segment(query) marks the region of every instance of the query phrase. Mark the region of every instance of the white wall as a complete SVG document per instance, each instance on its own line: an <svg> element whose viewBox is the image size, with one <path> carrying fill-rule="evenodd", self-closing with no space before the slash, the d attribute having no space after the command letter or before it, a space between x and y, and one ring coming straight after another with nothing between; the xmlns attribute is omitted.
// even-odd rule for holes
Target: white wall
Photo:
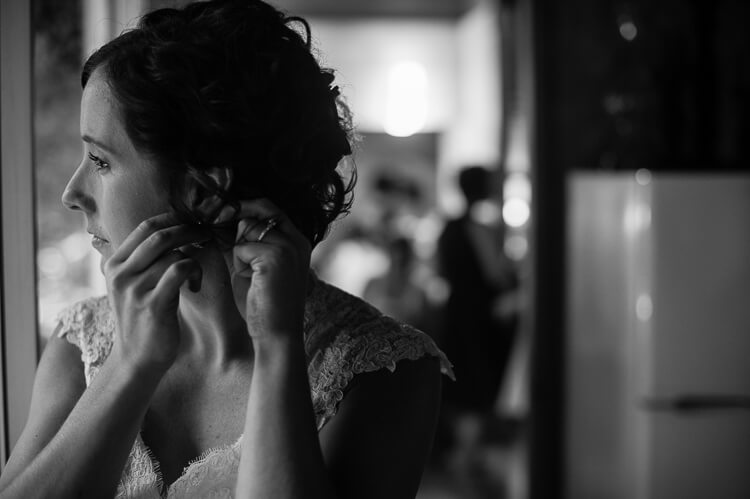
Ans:
<svg viewBox="0 0 750 499"><path fill-rule="evenodd" d="M352 20L308 19L312 29L314 45L323 64L336 70L336 81L349 103L360 131L382 133L386 98L388 69L401 62L416 62L424 67L427 74L428 110L424 132L443 131L454 117L456 100L456 53L455 30L453 23L445 20L404 20L382 19Z"/></svg>
<svg viewBox="0 0 750 499"><path fill-rule="evenodd" d="M501 99L499 14L495 3L485 0L479 2L459 20L398 20L388 19L340 20L308 19L312 27L314 43L324 64L337 70L337 81L349 102L359 131L382 133L385 108L388 70L401 61L413 61L422 65L427 72L428 90L428 112L423 132L436 132L442 134L438 144L437 177L439 210L451 214L459 212L462 202L455 185L455 173L466 164L481 164L491 167L497 166L500 156Z"/></svg>

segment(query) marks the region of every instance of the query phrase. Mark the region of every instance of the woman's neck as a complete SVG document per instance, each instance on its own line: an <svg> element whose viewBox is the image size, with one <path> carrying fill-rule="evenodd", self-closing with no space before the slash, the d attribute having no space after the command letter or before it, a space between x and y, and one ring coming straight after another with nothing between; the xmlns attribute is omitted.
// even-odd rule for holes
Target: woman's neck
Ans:
<svg viewBox="0 0 750 499"><path fill-rule="evenodd" d="M252 355L252 347L247 331L245 322L235 304L229 273L224 259L217 249L207 249L190 256L200 263L203 272L200 292L191 292L186 285L181 289L179 311L182 330L181 344L178 358L198 360L221 369L236 360L244 360Z"/></svg>

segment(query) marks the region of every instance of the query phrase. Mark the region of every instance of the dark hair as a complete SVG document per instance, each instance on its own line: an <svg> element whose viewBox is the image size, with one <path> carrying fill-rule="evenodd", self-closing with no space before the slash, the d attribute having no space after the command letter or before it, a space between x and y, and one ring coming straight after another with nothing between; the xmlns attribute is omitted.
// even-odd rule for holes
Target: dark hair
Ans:
<svg viewBox="0 0 750 499"><path fill-rule="evenodd" d="M469 166L462 169L459 173L458 180L459 186L468 204L472 204L485 199L490 196L491 182L491 172L482 166Z"/></svg>
<svg viewBox="0 0 750 499"><path fill-rule="evenodd" d="M304 19L288 16L260 0L217 0L191 3L182 9L160 9L144 15L133 30L128 30L93 53L83 67L81 82L84 87L94 71L100 68L121 110L126 131L138 150L152 157L161 167L168 168L172 182L171 203L177 212L196 222L205 222L181 202L181 174L190 175L230 203L262 196L276 202L314 246L324 238L331 222L350 210L356 174L352 164L348 181L336 168L342 158L351 153L351 121L348 109L339 96L332 70L321 68L311 51L310 27ZM230 167L235 179L226 193L205 172L209 167Z"/></svg>

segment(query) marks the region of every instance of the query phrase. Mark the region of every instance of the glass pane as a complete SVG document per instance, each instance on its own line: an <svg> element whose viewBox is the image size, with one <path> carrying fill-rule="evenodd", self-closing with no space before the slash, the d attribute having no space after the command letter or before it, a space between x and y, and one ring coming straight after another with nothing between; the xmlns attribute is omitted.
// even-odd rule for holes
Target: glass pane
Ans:
<svg viewBox="0 0 750 499"><path fill-rule="evenodd" d="M79 134L80 80L80 69L83 57L83 4L81 0L61 2L53 0L35 0L34 8L35 141L36 195L38 254L37 253L40 338L42 346L53 332L57 313L64 307L79 299L102 292L101 278L98 268L99 259L91 247L82 216L63 208L60 199L64 188L81 159L81 143Z"/></svg>

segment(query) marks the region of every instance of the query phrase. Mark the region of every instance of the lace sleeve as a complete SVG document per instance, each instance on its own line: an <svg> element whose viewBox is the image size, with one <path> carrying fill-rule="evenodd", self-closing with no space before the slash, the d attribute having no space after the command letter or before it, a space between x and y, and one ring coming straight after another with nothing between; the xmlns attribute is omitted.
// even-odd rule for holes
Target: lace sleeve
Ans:
<svg viewBox="0 0 750 499"><path fill-rule="evenodd" d="M81 358L84 368L87 387L108 355L112 346L114 326L110 311L108 299L105 295L80 301L62 311L57 318L60 325L58 336L65 339L72 344L78 347L81 351Z"/></svg>
<svg viewBox="0 0 750 499"><path fill-rule="evenodd" d="M435 357L439 359L442 373L455 380L452 367L445 355L440 351L431 338L424 333L408 325L399 323L383 315L379 320L363 324L351 332L342 331L329 346L319 353L310 365L313 403L317 424L319 430L335 415L340 402L344 397L346 388L355 375L379 370L384 368L394 372L400 360L416 360L423 357Z"/></svg>

